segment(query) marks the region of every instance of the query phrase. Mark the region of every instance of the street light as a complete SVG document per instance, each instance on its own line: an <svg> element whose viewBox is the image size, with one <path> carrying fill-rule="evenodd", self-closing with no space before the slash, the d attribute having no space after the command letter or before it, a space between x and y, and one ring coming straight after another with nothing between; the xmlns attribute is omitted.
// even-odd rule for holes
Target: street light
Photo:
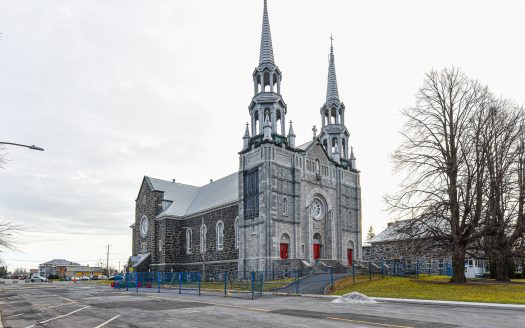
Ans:
<svg viewBox="0 0 525 328"><path fill-rule="evenodd" d="M14 143L6 142L0 142L0 145L4 144L7 145L12 145L16 146L25 147L34 150L44 151L44 149L40 147L38 147L34 145L26 145Z"/></svg>

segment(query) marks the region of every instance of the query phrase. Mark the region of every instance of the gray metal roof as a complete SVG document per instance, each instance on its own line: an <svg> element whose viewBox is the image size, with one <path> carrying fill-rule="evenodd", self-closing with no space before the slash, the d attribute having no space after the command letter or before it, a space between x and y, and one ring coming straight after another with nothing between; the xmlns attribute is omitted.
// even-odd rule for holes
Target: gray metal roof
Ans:
<svg viewBox="0 0 525 328"><path fill-rule="evenodd" d="M238 174L237 172L201 187L195 198L192 201L185 214L187 215L203 211L203 210L238 201Z"/></svg>
<svg viewBox="0 0 525 328"><path fill-rule="evenodd" d="M333 46L331 43L330 51L330 55L329 70L328 75L327 88L326 103L335 102L339 102L338 88L337 83L335 65L333 50Z"/></svg>
<svg viewBox="0 0 525 328"><path fill-rule="evenodd" d="M154 190L161 191L165 192L164 193L163 199L174 202L165 210L169 210L171 214L170 215L180 216L184 215L192 200L196 195L200 187L185 184L148 177L149 180Z"/></svg>
<svg viewBox="0 0 525 328"><path fill-rule="evenodd" d="M183 184L147 177L155 190L164 191L164 199L174 202L162 212L158 217L169 216L181 217L186 216L219 206L238 201L238 173L233 173L223 178L200 187Z"/></svg>
<svg viewBox="0 0 525 328"><path fill-rule="evenodd" d="M81 264L77 263L63 259L53 259L53 260L40 264L41 265L48 265L57 266L74 265L79 265Z"/></svg>
<svg viewBox="0 0 525 328"><path fill-rule="evenodd" d="M259 69L261 69L268 65L272 69L275 64L274 59L272 43L270 28L267 7L267 1L265 0L264 3L263 19L262 28L260 50L260 56Z"/></svg>
<svg viewBox="0 0 525 328"><path fill-rule="evenodd" d="M439 231L443 234L449 233L450 227L445 219L427 218L423 219L411 219L395 221L388 224L388 227L372 239L367 242L372 244L378 242L399 241L417 238L431 238L433 235L433 231Z"/></svg>
<svg viewBox="0 0 525 328"><path fill-rule="evenodd" d="M310 146L311 145L315 142L316 142L315 138L314 140L312 140L308 142L298 146L297 148L301 149L302 150L307 150Z"/></svg>

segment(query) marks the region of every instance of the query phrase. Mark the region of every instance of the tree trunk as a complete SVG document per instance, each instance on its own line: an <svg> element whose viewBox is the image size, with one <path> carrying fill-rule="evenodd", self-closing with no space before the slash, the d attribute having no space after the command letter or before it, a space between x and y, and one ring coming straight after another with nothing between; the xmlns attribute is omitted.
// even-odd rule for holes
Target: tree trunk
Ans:
<svg viewBox="0 0 525 328"><path fill-rule="evenodd" d="M496 280L499 281L506 282L510 281L509 276L509 257L505 255L504 251L502 255L501 253L496 259Z"/></svg>
<svg viewBox="0 0 525 328"><path fill-rule="evenodd" d="M467 283L464 270L465 270L464 266L465 256L465 247L458 245L453 252L452 259L452 263L453 273L451 278L449 282L453 283L462 284Z"/></svg>

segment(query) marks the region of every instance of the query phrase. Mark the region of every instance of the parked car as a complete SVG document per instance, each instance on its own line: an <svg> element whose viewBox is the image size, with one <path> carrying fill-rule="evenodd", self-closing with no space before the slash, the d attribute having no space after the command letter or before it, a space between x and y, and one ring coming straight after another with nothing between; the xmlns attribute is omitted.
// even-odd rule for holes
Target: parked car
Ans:
<svg viewBox="0 0 525 328"><path fill-rule="evenodd" d="M48 279L44 277L37 275L33 275L30 279L31 282L48 282Z"/></svg>
<svg viewBox="0 0 525 328"><path fill-rule="evenodd" d="M108 280L123 280L123 277L119 275L114 275L116 276L111 276L106 279Z"/></svg>
<svg viewBox="0 0 525 328"><path fill-rule="evenodd" d="M91 279L87 276L82 276L78 279L81 281L88 281Z"/></svg>
<svg viewBox="0 0 525 328"><path fill-rule="evenodd" d="M108 278L104 275L98 275L98 279L101 280L105 280Z"/></svg>

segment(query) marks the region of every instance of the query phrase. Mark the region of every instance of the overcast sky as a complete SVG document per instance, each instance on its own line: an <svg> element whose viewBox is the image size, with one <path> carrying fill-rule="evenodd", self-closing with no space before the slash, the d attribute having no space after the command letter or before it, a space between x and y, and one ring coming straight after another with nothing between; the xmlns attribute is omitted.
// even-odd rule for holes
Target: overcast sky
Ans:
<svg viewBox="0 0 525 328"><path fill-rule="evenodd" d="M18 251L1 253L9 267L35 268L40 263L57 257L92 265L105 258L106 245L111 243L110 262L116 266L125 261L131 250L130 224L134 221L134 201L144 175L198 185L237 171L245 123L249 118L247 107L253 95L252 72L258 63L263 0L181 1L14 1L0 0L0 140L44 146L45 153L14 147L6 148L9 164L0 171L0 219L14 221L33 231L17 236ZM346 120L362 177L363 231L372 225L378 233L391 218L385 213L384 194L395 190L399 177L393 176L390 155L399 143L399 132L403 122L399 111L414 103L414 96L427 71L453 65L489 86L495 93L525 104L524 82L525 68L525 1L428 1L268 0L275 61L283 73L282 94L288 105L287 120L293 120L298 145L310 139L312 125L321 126L319 110L325 99L330 34L334 35L334 47L340 99L346 104ZM89 233L94 235L64 234L56 232Z"/></svg>

